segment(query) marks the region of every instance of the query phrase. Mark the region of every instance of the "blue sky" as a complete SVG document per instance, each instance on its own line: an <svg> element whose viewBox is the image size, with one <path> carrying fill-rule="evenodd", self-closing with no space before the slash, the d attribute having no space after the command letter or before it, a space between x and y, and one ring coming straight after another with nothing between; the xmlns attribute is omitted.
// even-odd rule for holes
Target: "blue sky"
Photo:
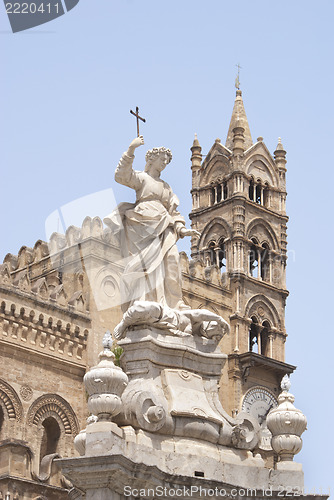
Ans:
<svg viewBox="0 0 334 500"><path fill-rule="evenodd" d="M333 160L331 152L333 120L333 2L246 0L231 2L220 0L193 1L81 0L72 11L52 22L26 32L11 34L4 6L0 4L1 82L1 199L2 227L0 241L0 259L10 252L16 254L22 245L33 246L36 240L45 238L45 222L56 209L85 196L102 193L78 204L77 217L109 213L116 202L132 199L129 190L114 183L113 172L120 156L136 133L135 120L128 112L137 105L148 122L141 127L147 148L163 145L173 150L173 162L164 176L181 199L180 209L185 216L190 212L190 149L196 131L205 154L218 136L225 142L235 94L236 63L242 66L240 82L253 140L261 135L272 153L280 136L287 151L288 227L290 258L288 265L288 286L290 293L287 304L287 362L299 365L292 379L292 391L296 397L296 404L308 417L308 430L304 435L304 449L295 459L303 463L308 489L319 493L333 486L331 455L333 442L331 414L333 407L331 377L333 330L331 317L333 290ZM146 147L137 154L136 167L143 164Z"/></svg>

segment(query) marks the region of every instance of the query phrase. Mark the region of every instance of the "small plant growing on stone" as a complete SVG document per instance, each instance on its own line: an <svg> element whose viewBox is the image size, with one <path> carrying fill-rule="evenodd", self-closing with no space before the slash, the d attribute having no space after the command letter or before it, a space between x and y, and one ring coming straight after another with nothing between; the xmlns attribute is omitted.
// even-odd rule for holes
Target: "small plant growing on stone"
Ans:
<svg viewBox="0 0 334 500"><path fill-rule="evenodd" d="M123 352L123 348L119 346L115 343L112 349L111 350L115 356L114 364L120 367L120 358Z"/></svg>

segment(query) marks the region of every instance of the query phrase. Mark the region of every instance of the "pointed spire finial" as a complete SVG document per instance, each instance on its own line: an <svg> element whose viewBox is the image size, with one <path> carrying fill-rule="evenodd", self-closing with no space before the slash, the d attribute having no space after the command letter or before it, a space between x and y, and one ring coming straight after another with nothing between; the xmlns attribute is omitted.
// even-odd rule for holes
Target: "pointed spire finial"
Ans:
<svg viewBox="0 0 334 500"><path fill-rule="evenodd" d="M199 144L197 133L195 133L195 137L193 143L193 147L200 147L200 142Z"/></svg>
<svg viewBox="0 0 334 500"><path fill-rule="evenodd" d="M279 151L284 150L284 149L281 138L279 137L278 139L278 143L276 149L277 150Z"/></svg>
<svg viewBox="0 0 334 500"><path fill-rule="evenodd" d="M197 135L195 132L195 136L192 147L190 148L192 153L191 160L192 164L192 168L196 168L196 169L201 167L202 159L202 155L201 153L202 149L199 142Z"/></svg>
<svg viewBox="0 0 334 500"><path fill-rule="evenodd" d="M233 109L230 123L226 141L226 147L232 151L233 149L233 131L235 127L242 127L244 130L244 145L246 150L253 145L252 139L246 114L244 107L241 90L237 88L236 92L236 96Z"/></svg>
<svg viewBox="0 0 334 500"><path fill-rule="evenodd" d="M239 63L236 66L238 70L237 76L235 80L235 86L237 90L240 90L240 71L241 67Z"/></svg>
<svg viewBox="0 0 334 500"><path fill-rule="evenodd" d="M278 143L275 151L274 154L275 159L280 158L285 158L286 152L284 149L281 138L279 136L278 141Z"/></svg>

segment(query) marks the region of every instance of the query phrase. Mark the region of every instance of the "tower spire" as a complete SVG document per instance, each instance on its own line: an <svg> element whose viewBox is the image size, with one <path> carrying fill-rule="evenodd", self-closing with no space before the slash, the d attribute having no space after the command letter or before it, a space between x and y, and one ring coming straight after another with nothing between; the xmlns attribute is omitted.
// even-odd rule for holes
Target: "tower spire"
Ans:
<svg viewBox="0 0 334 500"><path fill-rule="evenodd" d="M236 97L233 109L230 123L226 141L226 147L231 150L233 149L233 130L237 127L242 127L244 130L244 142L245 150L247 150L253 143L248 122L246 114L244 107L242 96L242 91L238 88L236 91Z"/></svg>
<svg viewBox="0 0 334 500"><path fill-rule="evenodd" d="M240 90L240 71L241 67L240 64L237 64L236 66L238 70L237 76L235 81L235 85L236 89Z"/></svg>

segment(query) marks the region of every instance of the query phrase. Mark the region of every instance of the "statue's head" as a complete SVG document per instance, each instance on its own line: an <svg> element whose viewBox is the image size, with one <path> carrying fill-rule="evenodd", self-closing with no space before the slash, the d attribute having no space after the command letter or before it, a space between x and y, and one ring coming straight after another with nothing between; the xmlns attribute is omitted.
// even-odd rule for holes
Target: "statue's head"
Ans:
<svg viewBox="0 0 334 500"><path fill-rule="evenodd" d="M158 147L160 148L155 148L148 150L145 156L146 162L145 168L145 172L149 172L152 167L155 166L161 171L166 167L166 165L170 163L172 159L172 154L170 150L163 147Z"/></svg>

